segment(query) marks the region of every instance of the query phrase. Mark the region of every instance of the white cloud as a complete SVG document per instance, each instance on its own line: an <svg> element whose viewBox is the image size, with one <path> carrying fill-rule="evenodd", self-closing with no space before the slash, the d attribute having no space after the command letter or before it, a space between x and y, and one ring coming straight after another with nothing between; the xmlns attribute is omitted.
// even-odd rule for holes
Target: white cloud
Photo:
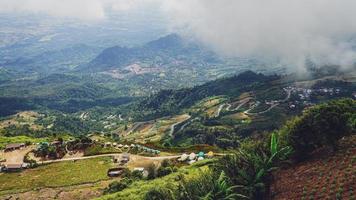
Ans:
<svg viewBox="0 0 356 200"><path fill-rule="evenodd" d="M178 30L182 30L182 26L190 34L212 47L223 55L234 56L259 56L268 59L277 59L297 70L303 70L305 58L310 58L320 65L329 64L337 64L349 67L355 60L356 54L350 41L356 34L356 0L350 0L217 0L0 0L0 12L23 13L41 13L61 17L69 17L87 20L97 20L104 19L109 11L124 12L147 6L154 7L159 12L164 11L168 17L172 19L172 26Z"/></svg>
<svg viewBox="0 0 356 200"><path fill-rule="evenodd" d="M356 55L349 40L355 36L356 30L356 0L350 0L239 0L174 0L165 2L164 7L167 12L173 14L173 20L178 27L185 27L199 39L210 45L220 52L226 55L260 56L268 58L276 58L280 60L284 63L294 67L294 70L303 70L304 62L306 57L310 58L314 61L321 65L328 64L339 64L345 66L349 66L355 61Z"/></svg>

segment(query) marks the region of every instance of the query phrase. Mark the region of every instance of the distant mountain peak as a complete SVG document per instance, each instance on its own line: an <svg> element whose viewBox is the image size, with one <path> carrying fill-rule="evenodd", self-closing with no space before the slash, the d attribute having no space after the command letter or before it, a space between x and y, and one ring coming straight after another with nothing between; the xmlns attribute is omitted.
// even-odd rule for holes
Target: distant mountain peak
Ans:
<svg viewBox="0 0 356 200"><path fill-rule="evenodd" d="M80 68L80 70L85 70L89 72L97 72L109 70L114 69L119 69L133 63L148 60L153 60L158 57L168 63L180 56L190 57L195 59L197 58L193 56L198 56L200 60L205 60L204 62L211 58L204 54L202 49L198 48L197 44L191 41L187 41L183 38L177 34L170 34L147 43L145 45L131 48L126 47L118 46L111 47L104 50L94 59L89 63Z"/></svg>
<svg viewBox="0 0 356 200"><path fill-rule="evenodd" d="M183 44L184 43L182 38L177 34L169 34L169 35L162 37L156 40L150 42L145 45L145 47L153 48L158 49L165 49L173 47L181 47Z"/></svg>

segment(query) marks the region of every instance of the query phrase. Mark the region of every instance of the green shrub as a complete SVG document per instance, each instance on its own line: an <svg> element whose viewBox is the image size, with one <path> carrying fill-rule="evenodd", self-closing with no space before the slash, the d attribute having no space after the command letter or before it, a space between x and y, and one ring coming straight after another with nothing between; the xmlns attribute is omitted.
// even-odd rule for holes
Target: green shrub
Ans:
<svg viewBox="0 0 356 200"><path fill-rule="evenodd" d="M154 164L150 164L147 169L148 173L147 179L150 180L156 178L156 166Z"/></svg>
<svg viewBox="0 0 356 200"><path fill-rule="evenodd" d="M281 131L282 135L284 135L285 142L289 143L293 148L295 152L295 158L298 160L303 160L313 151L318 148L328 146L335 148L337 148L337 141L343 137L350 134L355 127L353 123L356 116L353 112L356 108L356 101L351 99L342 99L315 106L307 110L299 117L297 117L287 123L285 127Z"/></svg>
<svg viewBox="0 0 356 200"><path fill-rule="evenodd" d="M162 177L167 175L173 172L173 169L170 167L162 167L162 166L158 168L157 173L157 177Z"/></svg>
<svg viewBox="0 0 356 200"><path fill-rule="evenodd" d="M142 171L134 170L131 174L131 178L138 180L138 179L142 179L143 178L143 174Z"/></svg>
<svg viewBox="0 0 356 200"><path fill-rule="evenodd" d="M171 162L167 159L166 159L162 161L161 166L161 167L165 167L163 168L171 166Z"/></svg>
<svg viewBox="0 0 356 200"><path fill-rule="evenodd" d="M172 190L171 190L167 188L152 188L145 194L144 199L145 200L171 200L175 199L173 194Z"/></svg>
<svg viewBox="0 0 356 200"><path fill-rule="evenodd" d="M123 179L119 181L121 182L115 181L109 184L109 186L104 190L104 194L108 194L118 192L123 190L129 186L132 182L132 180L128 178L123 178Z"/></svg>

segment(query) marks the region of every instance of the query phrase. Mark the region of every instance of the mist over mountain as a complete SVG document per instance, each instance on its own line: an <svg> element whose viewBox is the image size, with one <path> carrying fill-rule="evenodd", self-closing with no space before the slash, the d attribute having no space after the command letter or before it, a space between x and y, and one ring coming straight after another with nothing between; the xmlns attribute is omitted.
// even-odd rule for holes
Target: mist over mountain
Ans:
<svg viewBox="0 0 356 200"><path fill-rule="evenodd" d="M196 43L185 40L176 34L171 34L147 43L142 46L130 48L118 46L108 48L104 50L94 59L86 65L79 67L83 70L96 71L104 71L112 69L119 69L136 62L141 62L147 60L153 60L152 65L159 66L172 61L172 60L192 62L194 58L196 62L210 62L211 65L219 62L219 58L210 51L204 49Z"/></svg>
<svg viewBox="0 0 356 200"><path fill-rule="evenodd" d="M201 0L184 0L180 1L169 1L165 3L167 12L173 15L173 24L182 29L186 28L186 33L209 45L220 54L234 56L256 56L265 59L275 59L279 62L286 64L287 70L302 73L306 70L305 60L310 60L320 67L327 65L338 65L342 69L354 68L356 54L354 50L355 42L356 24L352 19L356 17L353 9L356 5L352 0L309 1L275 0L271 2L262 2L258 0L247 1L241 0L213 0L209 1Z"/></svg>

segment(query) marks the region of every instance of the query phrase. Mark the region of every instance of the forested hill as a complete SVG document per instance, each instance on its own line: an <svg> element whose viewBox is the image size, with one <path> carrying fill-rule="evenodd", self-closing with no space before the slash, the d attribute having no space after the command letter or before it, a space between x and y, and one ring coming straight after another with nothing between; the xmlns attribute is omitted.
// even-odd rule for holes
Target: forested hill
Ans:
<svg viewBox="0 0 356 200"><path fill-rule="evenodd" d="M166 63L169 63L173 60L180 59L178 60L187 59L189 61L201 63L212 62L216 61L215 55L205 50L195 43L185 40L176 34L171 34L150 42L141 46L129 48L128 47L116 46L105 49L94 59L86 65L79 66L79 71L84 72L99 72L116 69L120 69L136 62L141 62L150 61L151 64L160 66Z"/></svg>
<svg viewBox="0 0 356 200"><path fill-rule="evenodd" d="M132 114L136 119L143 120L152 119L168 115L179 113L183 109L191 106L197 102L207 97L214 96L225 95L232 98L238 96L244 92L248 92L265 87L268 87L268 82L279 79L280 77L276 75L268 76L250 71L246 71L238 75L231 77L215 80L196 87L176 90L163 90L158 93L143 100L135 105Z"/></svg>

